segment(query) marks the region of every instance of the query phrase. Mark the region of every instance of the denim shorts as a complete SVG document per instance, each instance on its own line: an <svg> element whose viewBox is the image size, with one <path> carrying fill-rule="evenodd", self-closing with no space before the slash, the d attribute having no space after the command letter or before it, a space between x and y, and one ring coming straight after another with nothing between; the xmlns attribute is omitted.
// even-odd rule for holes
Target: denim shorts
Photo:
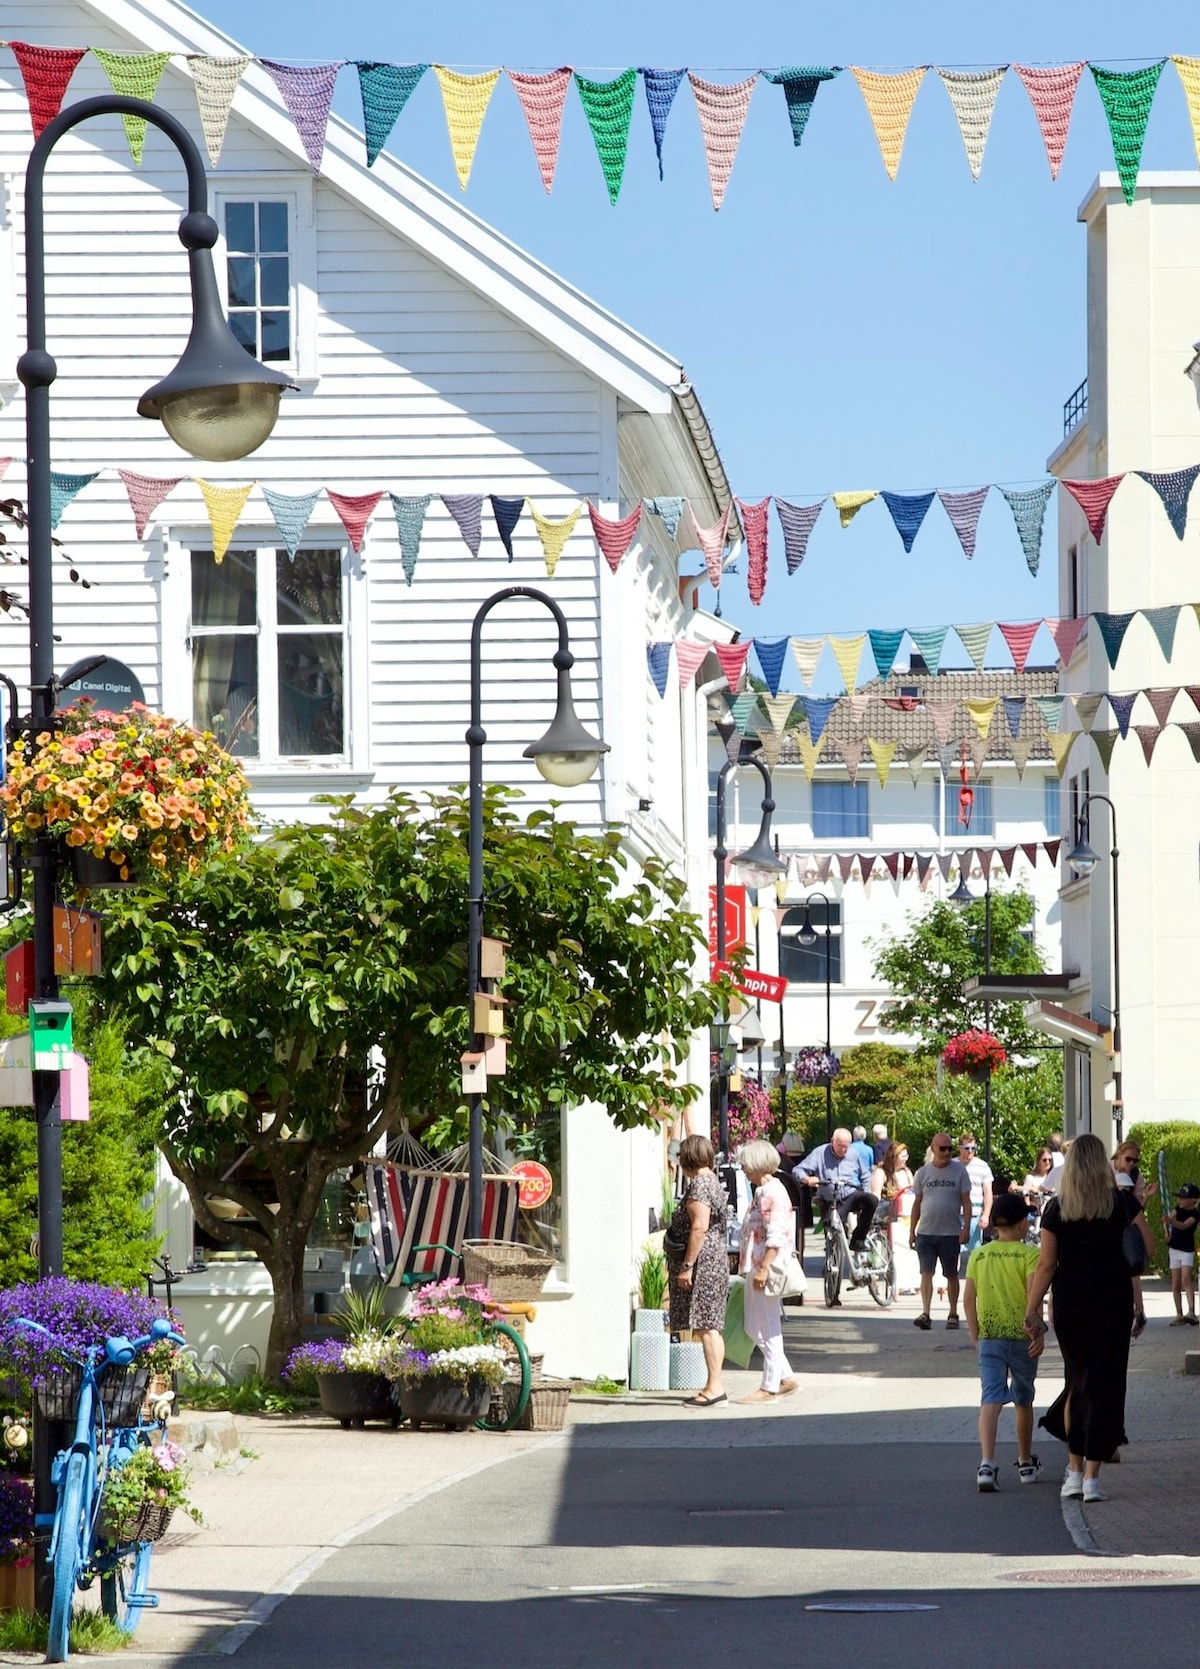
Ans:
<svg viewBox="0 0 1200 1669"><path fill-rule="evenodd" d="M958 1235L936 1235L920 1233L919 1229L915 1237L919 1269L922 1274L932 1274L940 1260L943 1275L949 1279L958 1276L960 1240Z"/></svg>
<svg viewBox="0 0 1200 1669"><path fill-rule="evenodd" d="M978 1360L981 1383L981 1401L985 1404L1002 1404L1010 1402L1017 1406L1033 1406L1038 1359L1029 1357L1029 1339L980 1338L978 1350Z"/></svg>

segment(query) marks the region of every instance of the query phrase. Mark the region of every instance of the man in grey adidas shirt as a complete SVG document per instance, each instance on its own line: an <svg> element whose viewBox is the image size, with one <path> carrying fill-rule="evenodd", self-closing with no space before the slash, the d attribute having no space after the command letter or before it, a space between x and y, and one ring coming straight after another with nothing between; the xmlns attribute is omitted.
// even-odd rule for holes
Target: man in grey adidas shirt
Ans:
<svg viewBox="0 0 1200 1669"><path fill-rule="evenodd" d="M949 1135L941 1131L932 1138L932 1162L918 1168L913 1185L914 1202L910 1222L910 1245L917 1251L920 1274L922 1311L913 1324L922 1330L929 1330L934 1271L939 1262L945 1279L950 1312L946 1324L947 1330L958 1330L959 1250L969 1240L971 1225L971 1179L964 1165L952 1157L953 1147Z"/></svg>

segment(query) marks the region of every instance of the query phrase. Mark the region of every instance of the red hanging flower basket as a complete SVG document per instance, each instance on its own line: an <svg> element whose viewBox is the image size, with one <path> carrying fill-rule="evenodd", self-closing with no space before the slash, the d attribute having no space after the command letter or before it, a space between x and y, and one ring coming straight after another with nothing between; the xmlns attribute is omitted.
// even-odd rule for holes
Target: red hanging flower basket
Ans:
<svg viewBox="0 0 1200 1669"><path fill-rule="evenodd" d="M1005 1049L995 1035L981 1029L970 1029L951 1038L943 1050L941 1058L943 1064L952 1075L968 1075L973 1078L984 1076L1004 1064L1007 1058Z"/></svg>

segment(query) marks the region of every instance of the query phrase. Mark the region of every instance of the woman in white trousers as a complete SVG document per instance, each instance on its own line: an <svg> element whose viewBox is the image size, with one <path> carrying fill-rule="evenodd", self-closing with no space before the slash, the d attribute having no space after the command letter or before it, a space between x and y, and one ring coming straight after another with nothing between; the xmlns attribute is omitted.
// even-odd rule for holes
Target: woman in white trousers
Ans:
<svg viewBox="0 0 1200 1669"><path fill-rule="evenodd" d="M778 1151L767 1141L746 1143L739 1155L739 1162L755 1193L741 1225L740 1269L745 1278L744 1329L757 1345L762 1355L762 1378L760 1387L739 1401L764 1403L792 1393L800 1387L793 1376L783 1347L781 1298L768 1296L765 1289L769 1270L776 1260L794 1256L795 1217L790 1198L776 1175L780 1164Z"/></svg>

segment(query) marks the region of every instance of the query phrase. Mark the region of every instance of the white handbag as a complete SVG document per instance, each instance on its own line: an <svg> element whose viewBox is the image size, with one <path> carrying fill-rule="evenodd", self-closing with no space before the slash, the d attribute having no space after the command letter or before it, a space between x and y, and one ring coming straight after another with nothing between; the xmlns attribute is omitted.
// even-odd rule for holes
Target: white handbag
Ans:
<svg viewBox="0 0 1200 1669"><path fill-rule="evenodd" d="M799 1259L794 1252L784 1258L776 1257L769 1266L764 1290L767 1297L782 1299L804 1295L806 1291L805 1275Z"/></svg>

